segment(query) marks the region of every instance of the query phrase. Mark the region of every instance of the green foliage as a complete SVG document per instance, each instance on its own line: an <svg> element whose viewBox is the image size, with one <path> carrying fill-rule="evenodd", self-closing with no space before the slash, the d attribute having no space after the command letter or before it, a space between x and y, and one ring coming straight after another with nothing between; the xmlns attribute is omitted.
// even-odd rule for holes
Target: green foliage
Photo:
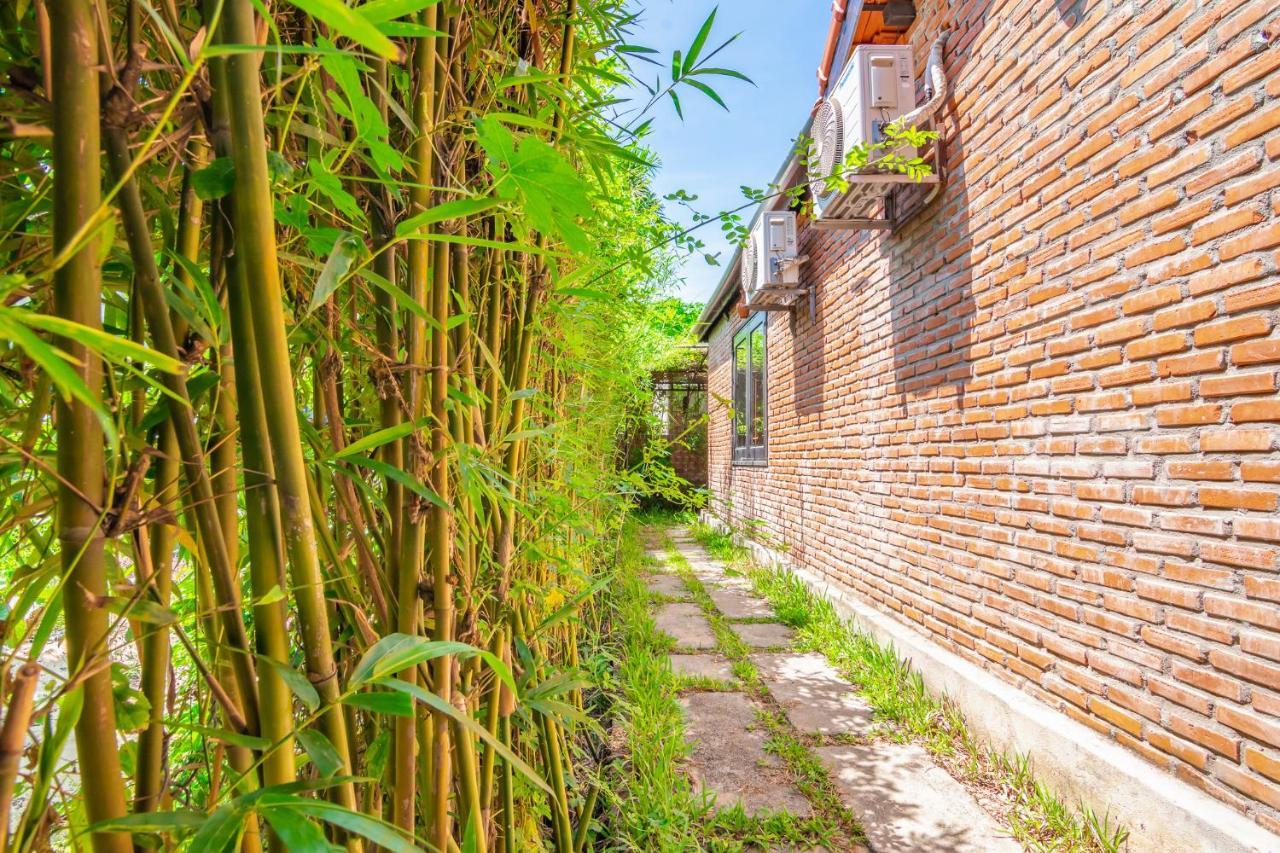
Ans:
<svg viewBox="0 0 1280 853"><path fill-rule="evenodd" d="M1072 809L1032 774L1026 756L1010 756L985 748L973 736L955 705L930 693L918 672L890 646L883 645L840 615L831 602L814 594L801 578L782 570L757 567L731 531L695 524L694 535L717 559L725 560L749 577L756 592L767 599L779 618L796 629L798 648L820 652L854 684L882 722L891 726L890 736L920 743L970 781L1007 798L1006 820L1014 836L1032 850L1107 853L1123 849L1129 831L1083 806Z"/></svg>
<svg viewBox="0 0 1280 853"><path fill-rule="evenodd" d="M641 142L654 108L689 91L724 105L716 85L742 76L709 63L722 47L710 15L647 102L624 102L633 67L653 53L626 40L634 19L613 0L583 0L567 18L562 3L297 0L287 3L158 4L110 0L95 7L103 55L111 58L101 124L127 151L120 175L52 170L48 40L38 3L7 4L0 11L0 108L13 132L0 139L0 435L0 661L52 660L75 607L109 619L89 658L49 668L31 741L35 763L18 780L17 836L28 849L89 844L85 834L116 830L149 847L227 849L252 827L294 849L326 849L352 835L389 850L420 846L433 816L420 790L411 832L388 827L398 720L448 725L458 766L475 758L491 802L451 830L451 843L477 850L502 830L516 849L538 842L551 823L550 793L586 833L593 826L590 754L602 737L587 707L596 688L577 655L607 591L608 543L640 495L682 491L656 449L642 472L627 464L625 444L651 417L650 371L685 363L698 308L670 297L679 234L650 188L654 158ZM101 589L80 588L62 566L59 462L74 457L103 466ZM65 757L87 679L108 677L124 778L98 779ZM94 329L61 317L49 271L90 252L101 287ZM86 788L111 789L131 804L142 783L147 747L164 759L154 813L134 810L91 824ZM53 196L81 178L105 193L78 231L55 244ZM105 438L72 448L59 435L54 404L87 406ZM443 576L400 574L407 532L422 534L421 562L448 551ZM400 579L425 614L410 631L395 630ZM445 801L469 809L473 791L451 756ZM416 60L437 48L438 91ZM289 493L284 460L298 457L302 486ZM297 784L255 786L277 765ZM79 346L102 361L99 375L69 353ZM253 695L263 704L257 726L243 713ZM263 228L238 228L248 210L261 212ZM190 445L175 455L167 436L176 427ZM265 131L231 144L252 117ZM433 673L446 659L451 698ZM260 297L278 275L279 303ZM159 343L166 308L174 340ZM244 648L226 625L243 624ZM136 192L142 213L120 203ZM232 19L250 22L232 41ZM192 497L210 480L210 501Z"/></svg>

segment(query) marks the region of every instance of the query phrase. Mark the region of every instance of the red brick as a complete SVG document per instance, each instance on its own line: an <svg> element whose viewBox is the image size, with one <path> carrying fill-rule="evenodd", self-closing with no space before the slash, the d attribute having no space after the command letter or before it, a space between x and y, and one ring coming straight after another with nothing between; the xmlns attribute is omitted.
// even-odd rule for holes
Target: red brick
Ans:
<svg viewBox="0 0 1280 853"><path fill-rule="evenodd" d="M1200 382L1200 392L1202 396L1208 397L1231 396L1255 394L1266 394L1274 392L1277 386L1275 374L1270 372L1257 372L1255 373L1237 374L1229 376L1204 378Z"/></svg>
<svg viewBox="0 0 1280 853"><path fill-rule="evenodd" d="M1153 319L1153 328L1158 331L1201 323L1206 320L1215 316L1217 309L1212 301L1207 300L1186 305L1157 313Z"/></svg>
<svg viewBox="0 0 1280 853"><path fill-rule="evenodd" d="M1205 595L1204 608L1208 614L1245 622L1256 626L1280 631L1280 609L1270 605L1247 601L1213 593Z"/></svg>
<svg viewBox="0 0 1280 853"><path fill-rule="evenodd" d="M1228 705L1222 704L1217 707L1215 715L1218 721L1250 737L1272 746L1280 747L1280 720L1269 720L1246 711L1240 710Z"/></svg>
<svg viewBox="0 0 1280 853"><path fill-rule="evenodd" d="M1189 740L1233 760L1238 760L1240 745L1239 739L1231 735L1220 732L1176 714L1171 714L1168 721L1170 730Z"/></svg>
<svg viewBox="0 0 1280 853"><path fill-rule="evenodd" d="M1280 126L1280 105L1275 105L1269 109L1259 110L1240 123L1226 135L1225 144L1227 148L1234 147L1257 137ZM1280 56L1280 52L1270 51L1272 60Z"/></svg>
<svg viewBox="0 0 1280 853"><path fill-rule="evenodd" d="M1280 483L1280 462L1265 462L1243 461L1241 465L1241 478L1247 482L1261 482ZM1265 437L1270 437L1265 433L1261 433Z"/></svg>
<svg viewBox="0 0 1280 853"><path fill-rule="evenodd" d="M1262 452L1270 449L1274 443L1271 431L1263 429L1237 429L1203 431L1200 436L1200 449L1206 452Z"/></svg>
<svg viewBox="0 0 1280 853"><path fill-rule="evenodd" d="M1272 399L1235 403L1231 408L1231 419L1233 423L1246 423L1272 421L1280 423L1280 400Z"/></svg>
<svg viewBox="0 0 1280 853"><path fill-rule="evenodd" d="M1232 363L1239 365L1248 365L1280 361L1280 339L1267 339L1265 340L1252 341L1234 345L1230 350Z"/></svg>
<svg viewBox="0 0 1280 853"><path fill-rule="evenodd" d="M1247 316L1228 319L1200 326L1195 331L1193 336L1196 346L1204 346L1265 335L1270 331L1272 323L1269 317L1255 314Z"/></svg>
<svg viewBox="0 0 1280 853"><path fill-rule="evenodd" d="M1280 781L1280 757L1268 755L1253 746L1245 748L1244 763L1250 768L1272 780Z"/></svg>
<svg viewBox="0 0 1280 853"><path fill-rule="evenodd" d="M1157 422L1162 426L1185 426L1221 423L1222 407L1215 404L1200 404L1196 405L1160 407L1157 411Z"/></svg>

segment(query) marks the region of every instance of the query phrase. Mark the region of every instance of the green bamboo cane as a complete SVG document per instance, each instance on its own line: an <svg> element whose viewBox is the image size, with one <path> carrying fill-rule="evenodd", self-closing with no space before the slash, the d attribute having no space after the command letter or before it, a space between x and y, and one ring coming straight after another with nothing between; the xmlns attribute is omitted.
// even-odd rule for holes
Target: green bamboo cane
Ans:
<svg viewBox="0 0 1280 853"><path fill-rule="evenodd" d="M276 247L274 214L264 141L265 136L257 55L236 53L225 60L235 179L234 183L236 252L255 281L235 281L232 285L247 289L260 376L264 391L263 399L289 560L289 569L308 674L325 705L334 705L321 718L321 727L335 749L345 775L353 772L345 717L336 705L340 690L315 533L309 507L305 461L296 405ZM229 44L249 44L256 40L252 0L227 0L224 11L224 37ZM337 803L353 811L359 807L352 782L344 782L330 790ZM354 836L346 841L352 850L362 846Z"/></svg>
<svg viewBox="0 0 1280 853"><path fill-rule="evenodd" d="M69 578L62 591L69 670L89 672L82 680L83 708L74 728L85 814L90 823L124 816L127 810L115 729L115 715L110 672L98 650L105 648L109 614L90 599L106 595L106 568L100 516L106 500L104 436L94 411L84 402L59 399L57 410L58 533L63 571ZM94 7L90 0L51 0L53 165L53 254L63 250L99 207L101 174L100 159L98 44ZM101 283L96 240L90 240L53 273L54 312L60 317L100 330ZM72 340L60 340L60 345L75 361L75 367L94 399L101 400L102 368L98 355ZM129 851L133 848L128 834L95 833L91 840L95 851Z"/></svg>
<svg viewBox="0 0 1280 853"><path fill-rule="evenodd" d="M258 718L256 674L240 603L236 572L226 531L223 527L202 445L196 428L184 374L163 374L162 381L174 399L168 408L182 458L182 466L189 489L188 507L199 531L217 599L217 604L244 717L252 733L257 734ZM178 358L177 341L150 240L150 230L135 176L127 178L117 196L134 266L138 294L142 301L154 349L169 357ZM127 175L131 162L126 133L121 128L107 127L104 133L109 160L116 177Z"/></svg>
<svg viewBox="0 0 1280 853"><path fill-rule="evenodd" d="M290 640L285 599L270 600L273 589L287 589L280 509L274 485L274 466L269 445L260 373L258 369L250 309L244 296L245 286L231 284L248 280L242 255L235 252L225 264L219 260L227 253L219 251L214 256L224 280L219 282L227 294L227 310L232 339L239 342L240 350L233 349L231 358L237 402L238 438L243 454L243 488L257 655L290 666ZM297 779L291 737L293 728L291 691L274 667L268 666L258 667L261 736L281 746L264 756L262 770L264 785L280 785ZM212 94L210 139L218 157L229 157L231 147L225 61L217 57L209 62ZM215 230L220 246L230 241L234 199L229 197L214 206ZM272 836L273 849L279 847L279 839Z"/></svg>
<svg viewBox="0 0 1280 853"><path fill-rule="evenodd" d="M436 111L437 36L429 35L416 39L413 60L415 85L413 118L417 129L412 151L416 171L409 199L409 216L425 210L430 205L430 190L434 177L434 122ZM408 496L402 503L397 571L396 622L398 632L414 635L419 634L421 605L418 588L422 570L426 533L421 500ZM400 717L394 723L393 820L400 828L413 829L415 822L415 793L418 776L416 741L417 721L411 717ZM403 388L410 418L416 422L422 417L422 370L425 366L425 323L415 314L411 314L407 326L407 355L409 368ZM408 283L411 297L426 307L431 245L419 239L408 244ZM420 462L420 438L412 434L405 442L404 460L415 474ZM434 5L420 13L421 23L434 31L438 22L438 7ZM399 677L415 685L419 681L416 667L399 673Z"/></svg>
<svg viewBox="0 0 1280 853"><path fill-rule="evenodd" d="M450 244L440 242L435 245L431 299L433 323L431 345L431 486L440 499L431 506L430 557L434 619L433 640L446 641L453 639L454 606L451 573L453 550L453 526L449 504L450 485L447 460L448 426L446 404L449 372L447 327L450 289ZM435 809L433 839L438 847L443 848L451 835L447 801L452 785L451 734L449 716L433 708L433 748ZM446 703L453 703L454 659L451 655L442 655L433 662L433 684L436 694Z"/></svg>

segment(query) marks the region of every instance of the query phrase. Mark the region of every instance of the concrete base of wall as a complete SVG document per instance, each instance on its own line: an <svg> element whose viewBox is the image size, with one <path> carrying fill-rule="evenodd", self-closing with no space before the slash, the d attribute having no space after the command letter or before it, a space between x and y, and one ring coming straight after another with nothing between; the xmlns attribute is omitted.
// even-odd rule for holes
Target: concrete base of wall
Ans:
<svg viewBox="0 0 1280 853"><path fill-rule="evenodd" d="M932 692L949 697L963 713L970 728L988 744L1010 754L1028 754L1037 777L1068 802L1080 802L1130 828L1129 850L1135 853L1278 853L1280 838L1243 815L1039 701L940 646L926 636L866 604L847 589L821 577L757 542L743 541L759 563L781 567L802 579L814 592L830 600L840 613L910 662ZM723 522L704 512L705 522L724 528Z"/></svg>

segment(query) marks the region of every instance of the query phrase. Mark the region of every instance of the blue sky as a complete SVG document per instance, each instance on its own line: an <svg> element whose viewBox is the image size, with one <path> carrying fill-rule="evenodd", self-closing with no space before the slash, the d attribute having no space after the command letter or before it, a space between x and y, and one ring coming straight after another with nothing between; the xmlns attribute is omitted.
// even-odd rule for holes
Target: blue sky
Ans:
<svg viewBox="0 0 1280 853"><path fill-rule="evenodd" d="M650 83L660 67L667 83L672 50L686 50L708 13L719 7L708 50L736 32L743 34L712 61L714 65L742 72L755 81L756 86L725 77L709 80L729 107L727 112L704 95L686 87L679 90L685 120L681 121L668 101L655 107L653 129L646 141L662 161L654 185L661 195L680 189L699 196L696 206L703 212L714 213L742 205L741 184L762 187L774 177L817 95L816 74L831 13L830 0L637 0L635 7L644 10L631 41L658 50L659 68L639 63ZM710 296L723 273L723 267L709 266L699 255L684 261L679 296L702 303ZM732 249L714 223L698 232L710 252L719 252L722 265L732 258ZM668 202L669 215L687 224L686 212Z"/></svg>

